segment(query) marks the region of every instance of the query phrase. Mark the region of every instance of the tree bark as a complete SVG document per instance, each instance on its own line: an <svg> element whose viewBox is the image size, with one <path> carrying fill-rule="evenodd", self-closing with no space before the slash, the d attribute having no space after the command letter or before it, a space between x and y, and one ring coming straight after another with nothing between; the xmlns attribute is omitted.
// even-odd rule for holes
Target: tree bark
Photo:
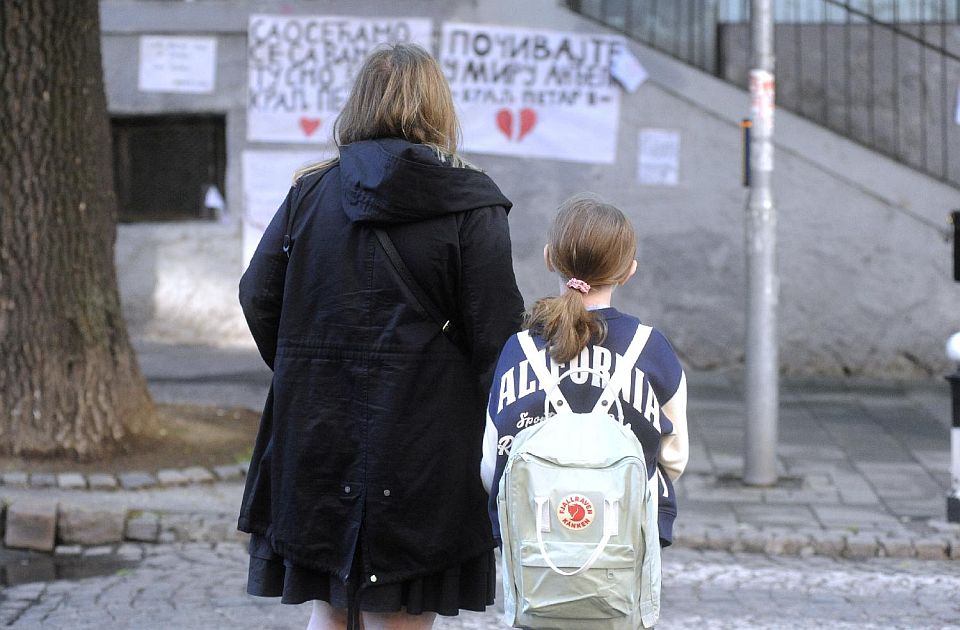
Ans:
<svg viewBox="0 0 960 630"><path fill-rule="evenodd" d="M0 294L0 452L18 455L73 455L87 459L114 451L127 437L153 427L156 412L129 341L119 299L114 261L116 210L111 157L111 142L102 75L98 0L3 0L0 4Z"/></svg>

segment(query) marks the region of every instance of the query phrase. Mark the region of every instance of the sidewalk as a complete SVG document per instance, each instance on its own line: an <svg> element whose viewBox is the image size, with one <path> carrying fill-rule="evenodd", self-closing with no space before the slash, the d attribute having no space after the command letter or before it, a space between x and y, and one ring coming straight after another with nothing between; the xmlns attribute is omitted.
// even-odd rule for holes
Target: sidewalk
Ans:
<svg viewBox="0 0 960 630"><path fill-rule="evenodd" d="M949 487L949 392L941 378L914 382L886 382L858 379L787 379L782 385L779 452L780 483L774 488L748 488L741 485L744 405L736 375L709 373L689 374L691 455L687 471L677 485L680 512L675 531L678 546L713 550L760 552L771 554L865 557L882 556L960 559L960 526L945 523L945 497ZM141 342L136 344L143 371L157 400L261 408L271 376L254 350L175 346ZM163 490L102 493L46 489L49 498L60 501L80 499L127 505L130 509L217 514L220 522L230 521L239 502L241 483L234 482ZM16 499L19 492L3 489L8 498Z"/></svg>

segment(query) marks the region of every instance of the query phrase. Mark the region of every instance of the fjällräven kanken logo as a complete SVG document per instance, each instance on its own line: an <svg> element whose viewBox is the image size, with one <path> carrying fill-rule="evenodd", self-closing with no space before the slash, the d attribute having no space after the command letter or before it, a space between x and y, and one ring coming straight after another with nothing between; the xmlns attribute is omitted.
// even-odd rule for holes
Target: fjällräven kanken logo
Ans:
<svg viewBox="0 0 960 630"><path fill-rule="evenodd" d="M567 496L562 499L557 510L557 516L561 524L569 529L576 530L582 530L589 526L593 521L595 516L595 512L593 504L587 497L577 494L573 494Z"/></svg>

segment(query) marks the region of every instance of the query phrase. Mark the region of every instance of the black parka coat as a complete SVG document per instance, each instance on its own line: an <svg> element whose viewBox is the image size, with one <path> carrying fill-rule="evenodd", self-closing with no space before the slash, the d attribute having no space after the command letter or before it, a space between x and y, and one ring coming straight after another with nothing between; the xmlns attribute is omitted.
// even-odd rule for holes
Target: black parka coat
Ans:
<svg viewBox="0 0 960 630"><path fill-rule="evenodd" d="M511 204L489 178L478 170L448 166L428 147L393 138L360 142L340 147L340 162L326 172L305 176L295 185L265 233L240 283L240 303L261 354L274 373L248 475L239 521L240 530L265 536L285 560L347 578L359 544L366 583L391 583L454 566L495 547L485 508L486 496L478 475L487 396L493 369L504 341L519 328L523 305L513 274L507 216ZM369 224L384 226L414 277L461 334L456 345L410 303ZM289 261L282 248L290 209L295 210Z"/></svg>

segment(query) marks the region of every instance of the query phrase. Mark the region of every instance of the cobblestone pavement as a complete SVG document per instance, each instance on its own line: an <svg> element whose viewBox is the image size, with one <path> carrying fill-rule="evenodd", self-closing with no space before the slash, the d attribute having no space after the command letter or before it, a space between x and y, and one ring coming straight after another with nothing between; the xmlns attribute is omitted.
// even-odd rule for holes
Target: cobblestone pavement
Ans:
<svg viewBox="0 0 960 630"><path fill-rule="evenodd" d="M664 555L663 613L658 629L703 628L955 628L960 627L960 573L956 562L880 559L858 561L817 558L806 559L674 549ZM248 597L244 592L246 553L238 543L127 546L121 551L127 559L143 558L133 569L122 569L102 577L23 584L0 591L0 625L23 629L35 628L175 630L304 628L309 614L309 606L282 606L275 600ZM498 608L483 614L466 613L458 617L442 619L436 627L444 630L501 628Z"/></svg>

